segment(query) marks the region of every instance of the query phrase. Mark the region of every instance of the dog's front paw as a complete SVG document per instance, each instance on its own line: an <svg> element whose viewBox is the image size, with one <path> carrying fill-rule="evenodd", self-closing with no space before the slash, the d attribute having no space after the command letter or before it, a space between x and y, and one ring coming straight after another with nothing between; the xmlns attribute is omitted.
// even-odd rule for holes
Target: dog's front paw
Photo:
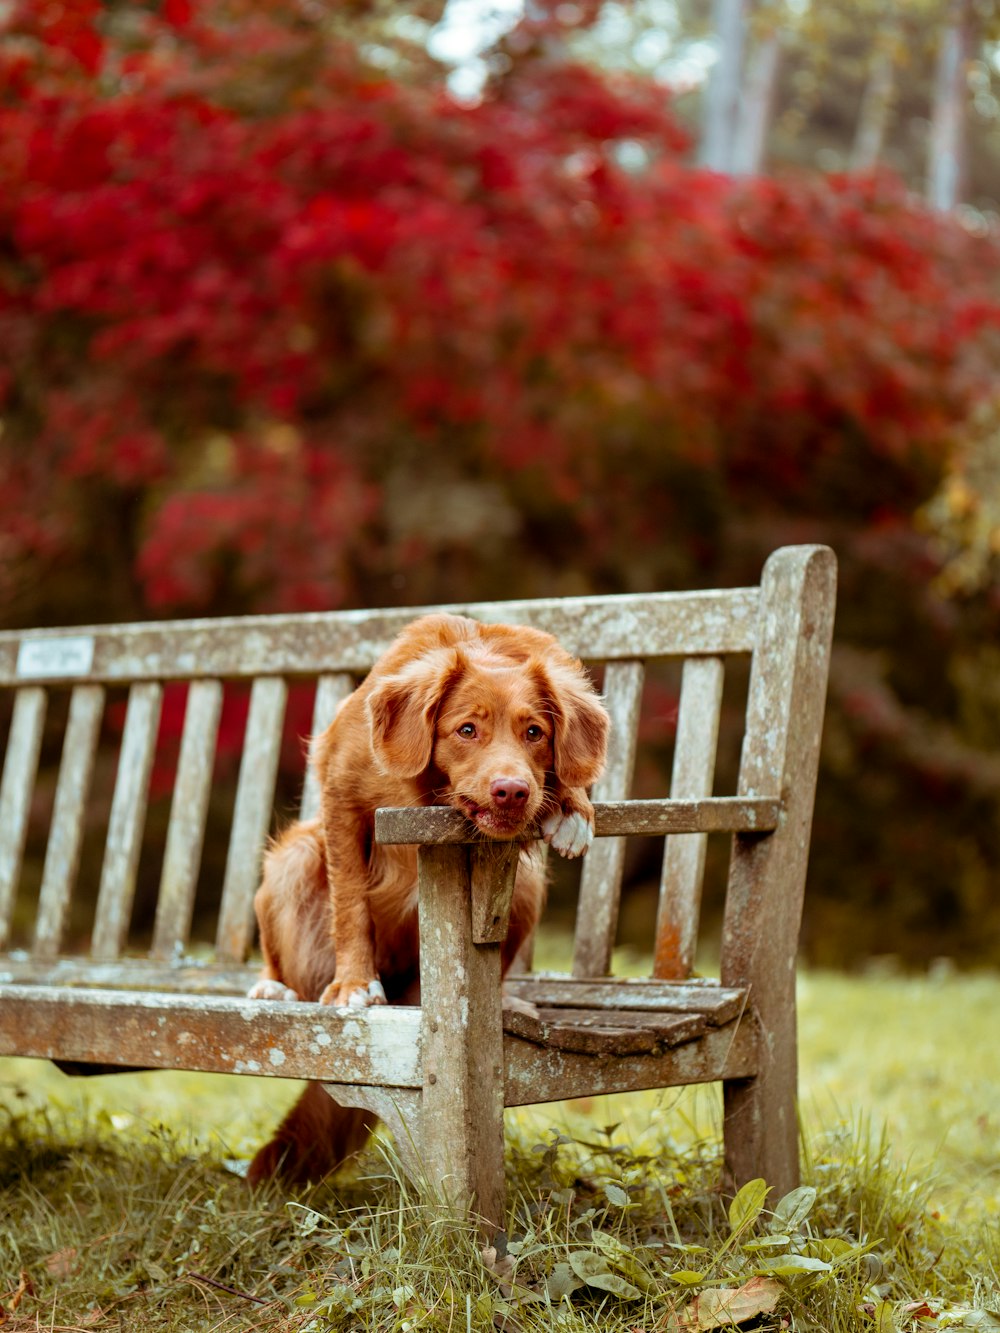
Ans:
<svg viewBox="0 0 1000 1333"><path fill-rule="evenodd" d="M386 996L381 982L375 977L367 982L352 978L345 981L339 981L335 978L326 988L320 997L320 1003L340 1008L360 1009L375 1005L383 1005L387 1003Z"/></svg>
<svg viewBox="0 0 1000 1333"><path fill-rule="evenodd" d="M261 978L248 992L248 998L290 1002L302 999L295 990L272 978Z"/></svg>
<svg viewBox="0 0 1000 1333"><path fill-rule="evenodd" d="M558 853L567 858L575 858L585 854L594 838L592 822L583 814L577 811L568 813L558 810L546 818L541 825L541 829L544 841L553 847Z"/></svg>

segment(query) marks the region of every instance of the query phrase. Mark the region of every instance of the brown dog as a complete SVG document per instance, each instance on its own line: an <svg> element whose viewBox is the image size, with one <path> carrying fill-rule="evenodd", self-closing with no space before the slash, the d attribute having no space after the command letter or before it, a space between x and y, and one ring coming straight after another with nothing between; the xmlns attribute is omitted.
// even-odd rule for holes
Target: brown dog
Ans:
<svg viewBox="0 0 1000 1333"><path fill-rule="evenodd" d="M421 617L401 633L318 740L314 754L322 792L320 819L293 825L268 851L256 904L265 969L251 997L314 1000L343 1007L419 1001L416 849L379 845L374 842L374 812L379 806L454 805L487 837L523 843L502 963L505 972L537 922L545 897L544 875L534 844L535 830L564 857L585 853L593 834L593 809L585 791L604 768L608 717L583 669L550 635L530 628L482 624L456 615ZM277 1174L288 1181L304 1181L326 1173L362 1144L375 1117L369 1112L340 1107L316 1084L311 1086L249 1168L252 1182Z"/></svg>

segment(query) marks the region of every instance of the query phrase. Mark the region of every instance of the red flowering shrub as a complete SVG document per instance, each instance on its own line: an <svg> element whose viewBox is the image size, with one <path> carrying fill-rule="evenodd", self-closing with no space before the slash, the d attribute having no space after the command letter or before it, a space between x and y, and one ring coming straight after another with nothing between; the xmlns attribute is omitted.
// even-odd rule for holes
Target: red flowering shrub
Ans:
<svg viewBox="0 0 1000 1333"><path fill-rule="evenodd" d="M961 635L956 613L926 600L932 549L910 529L912 512L933 490L954 439L994 376L1000 308L998 247L917 206L892 179L810 178L732 182L691 168L662 90L525 56L474 106L457 103L432 76L405 83L371 72L346 37L285 0L115 0L22 0L8 17L0 61L0 589L17 619L111 619L137 614L302 607L752 579L763 551L790 537L834 539L845 567L840 631L871 647L892 623L891 687L906 706L918 698L907 664L921 642L937 665L937 708L955 715L947 662ZM874 734L863 705L878 689L849 679L842 740L852 781Z"/></svg>

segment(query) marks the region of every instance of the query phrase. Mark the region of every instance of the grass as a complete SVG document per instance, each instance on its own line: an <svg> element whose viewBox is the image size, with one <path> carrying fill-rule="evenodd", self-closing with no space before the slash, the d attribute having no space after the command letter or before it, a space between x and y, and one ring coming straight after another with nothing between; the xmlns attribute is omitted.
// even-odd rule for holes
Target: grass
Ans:
<svg viewBox="0 0 1000 1333"><path fill-rule="evenodd" d="M740 1314L758 1327L809 1330L1000 1329L1000 1069L995 1032L1000 980L987 976L908 978L883 970L858 979L822 974L803 977L800 1016L805 1190L789 1203L748 1191L734 1213L718 1191L718 1099L710 1089L604 1098L508 1114L508 1233L487 1253L467 1220L415 1197L395 1166L390 1145L375 1143L352 1174L288 1200L274 1189L252 1194L236 1171L297 1091L293 1084L166 1073L71 1081L38 1061L0 1061L0 1192L0 1301L8 1313L3 1329L188 1330L486 1330L679 1330L728 1326Z"/></svg>

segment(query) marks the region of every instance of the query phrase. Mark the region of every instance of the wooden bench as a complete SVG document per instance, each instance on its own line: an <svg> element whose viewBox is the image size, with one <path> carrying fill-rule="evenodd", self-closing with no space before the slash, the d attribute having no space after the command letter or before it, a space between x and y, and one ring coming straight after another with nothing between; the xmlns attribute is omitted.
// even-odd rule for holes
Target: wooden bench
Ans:
<svg viewBox="0 0 1000 1333"><path fill-rule="evenodd" d="M604 669L603 688L613 722L609 765L594 794L598 838L583 864L571 974L518 976L507 986L539 1011L502 1015L499 968L512 864L450 808L381 811L376 824L380 841L420 843L421 1008L374 1008L349 1014L320 1006L247 1000L260 852L271 828L282 725L289 686L315 679L314 732L417 609L323 613L3 633L0 637L0 682L13 696L0 796L0 1054L47 1058L83 1073L122 1067L175 1068L322 1080L341 1103L370 1107L390 1124L407 1167L499 1222L503 1207L503 1107L583 1096L722 1080L727 1169L734 1184L762 1175L779 1195L797 1183L795 966L835 599L835 560L826 547L781 548L767 561L760 588L482 604L456 608L482 620L535 625L555 633L571 652ZM224 877L207 940L193 938L191 922L206 923L196 897L224 685L235 680L251 687ZM130 938L130 923L164 690L189 681L154 919L140 952ZM651 978L610 977L627 835L667 836ZM128 692L92 925L70 950L66 937L106 699ZM645 664L671 658L683 661L670 797L629 800ZM61 693L66 719L40 885L19 886L37 778L48 699ZM692 977L707 834L732 834L718 981ZM735 795L712 795L725 659L751 654L742 755ZM316 784L306 775L300 811L316 810ZM23 948L12 948L12 917L29 924Z"/></svg>

